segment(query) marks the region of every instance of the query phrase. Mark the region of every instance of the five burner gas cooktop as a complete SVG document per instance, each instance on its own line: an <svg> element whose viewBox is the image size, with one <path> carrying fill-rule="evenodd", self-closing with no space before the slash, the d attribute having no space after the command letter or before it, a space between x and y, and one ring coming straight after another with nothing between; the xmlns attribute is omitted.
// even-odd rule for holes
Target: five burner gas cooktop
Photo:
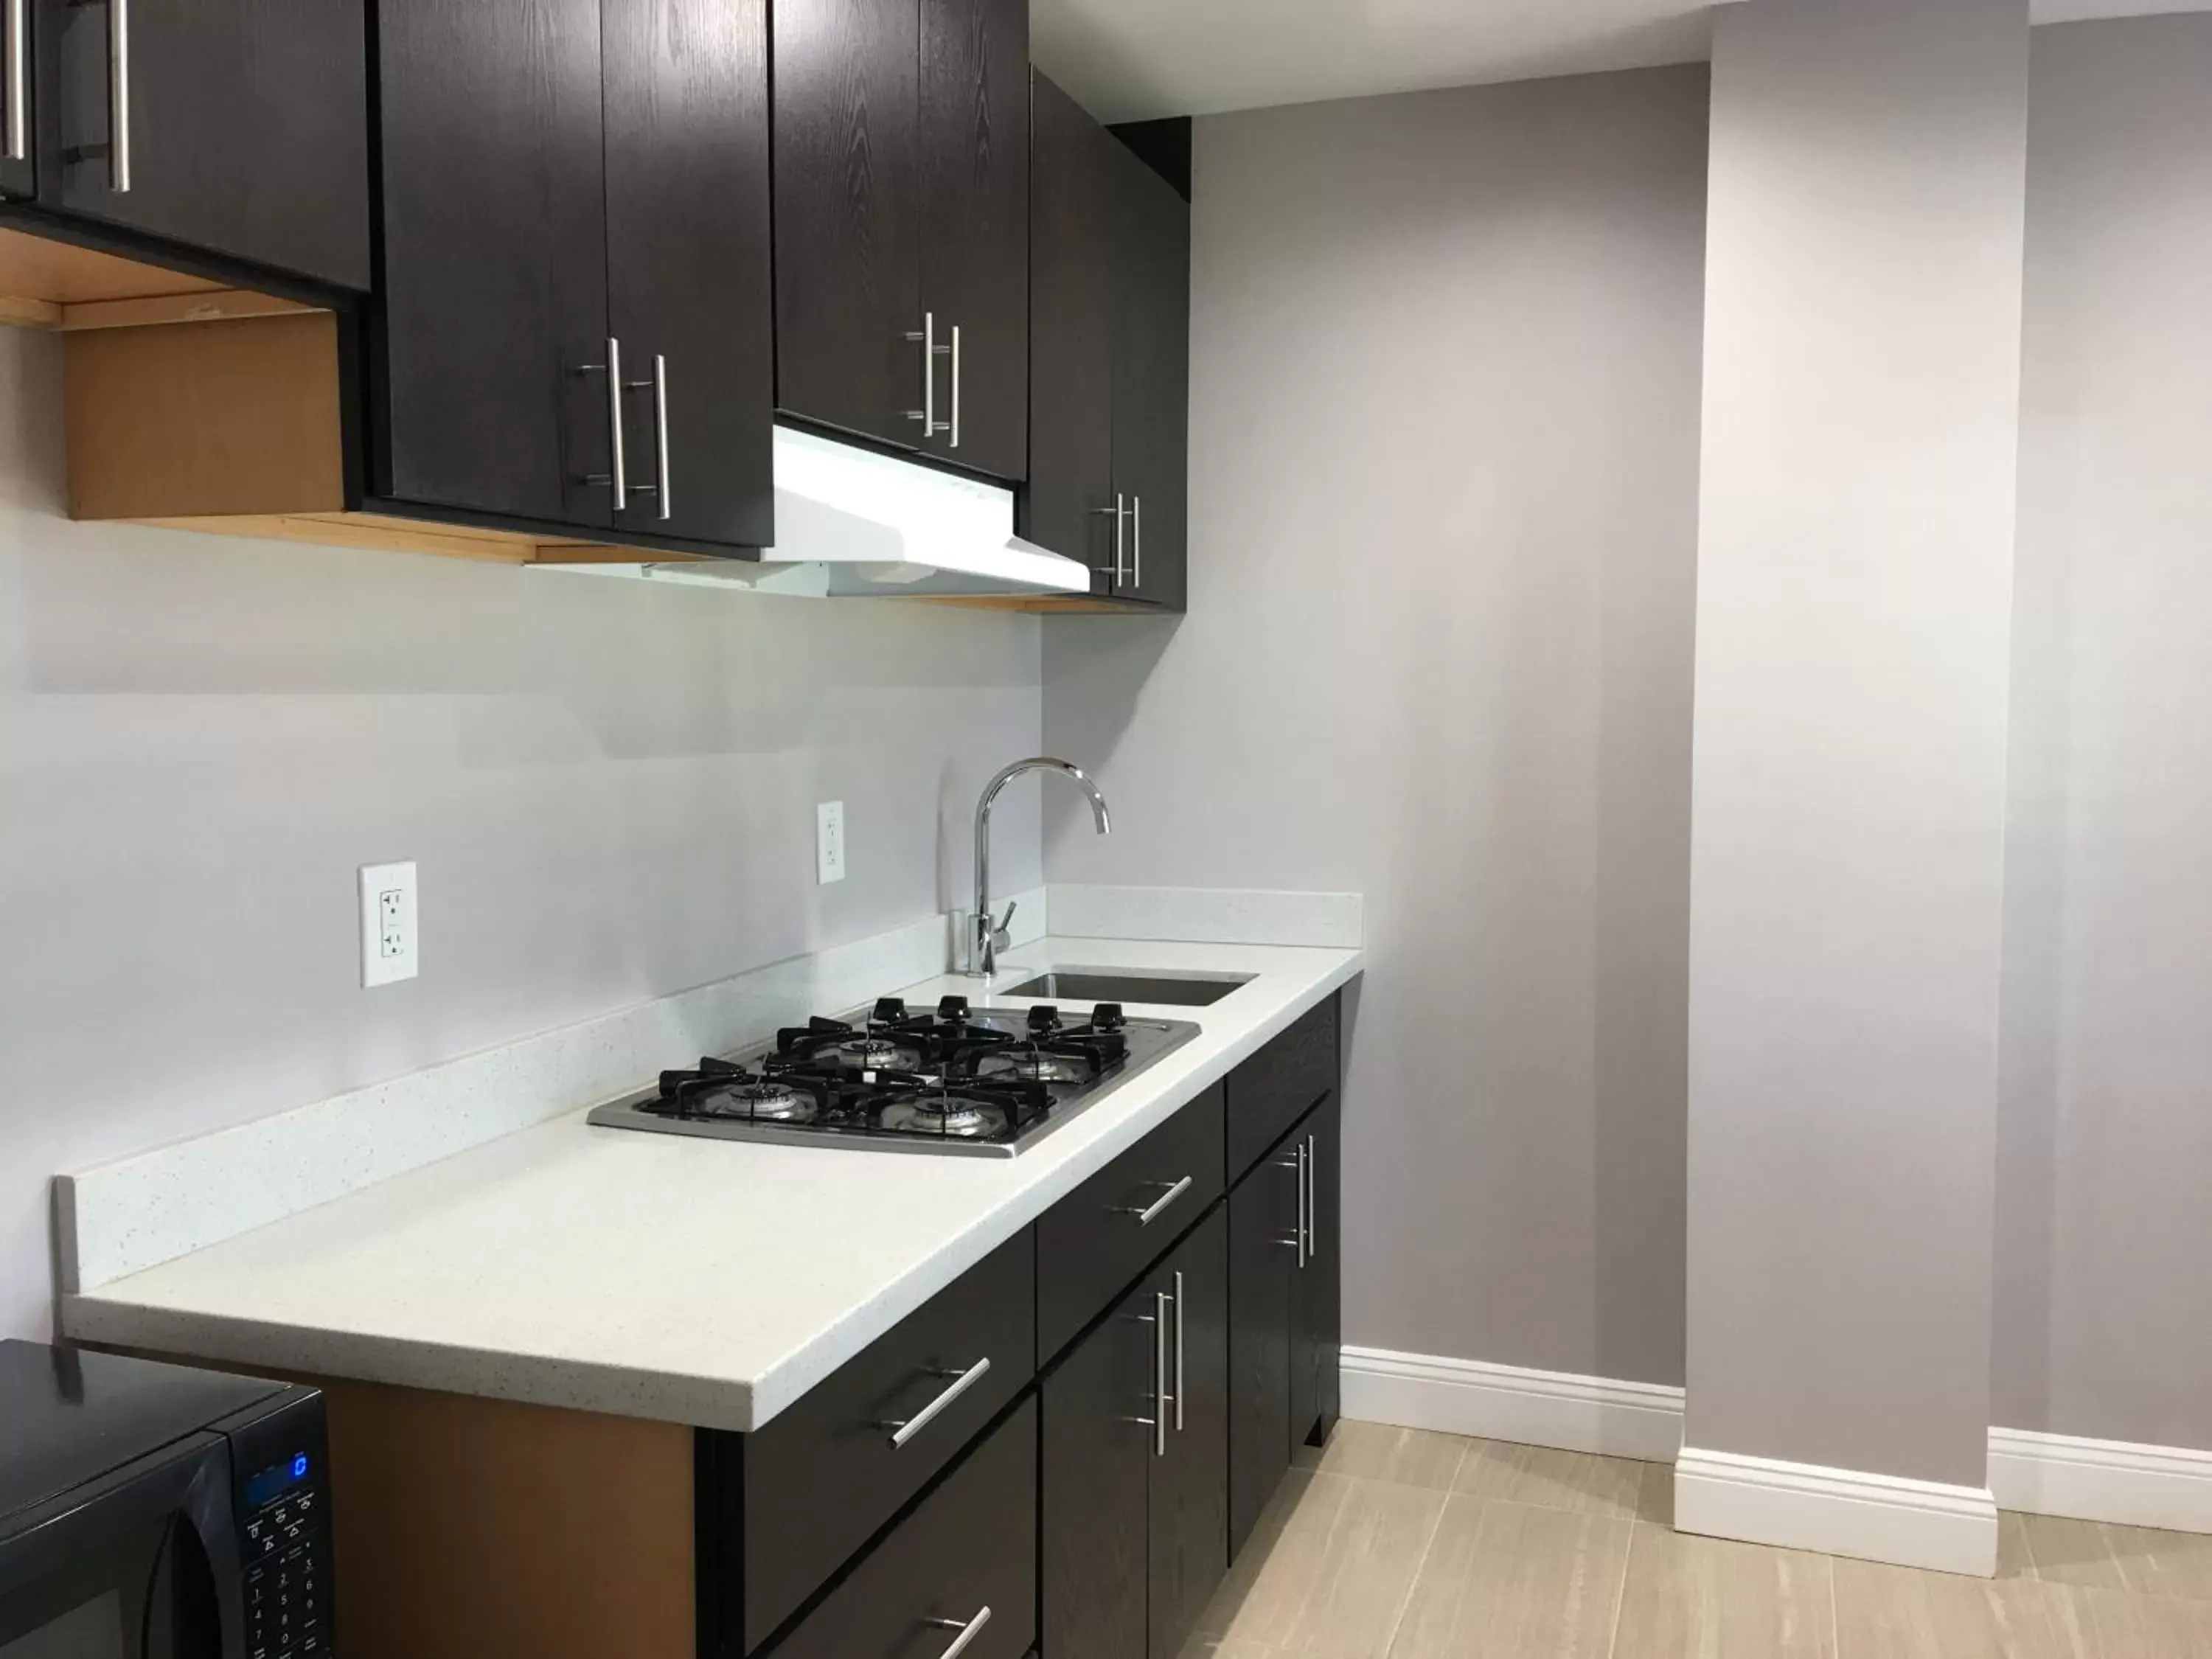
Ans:
<svg viewBox="0 0 2212 1659"><path fill-rule="evenodd" d="M657 1090L595 1109L587 1116L592 1124L703 1137L1000 1157L1012 1156L1199 1032L1192 1022L1126 1018L1119 1004L1099 1003L1082 1019L1043 1003L1024 1009L971 1008L966 997L945 996L933 1012L910 1012L899 997L880 998L866 1018L811 1018L806 1026L781 1030L773 1048L732 1060L706 1057L695 1070L664 1072Z"/></svg>

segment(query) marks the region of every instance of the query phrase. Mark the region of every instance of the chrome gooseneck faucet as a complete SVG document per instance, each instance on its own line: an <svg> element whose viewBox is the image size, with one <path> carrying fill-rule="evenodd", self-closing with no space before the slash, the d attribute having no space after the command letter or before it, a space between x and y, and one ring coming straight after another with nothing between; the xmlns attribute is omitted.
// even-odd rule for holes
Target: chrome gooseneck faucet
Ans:
<svg viewBox="0 0 2212 1659"><path fill-rule="evenodd" d="M976 811L974 830L975 889L974 913L966 920L964 970L972 977L988 978L995 972L996 952L1008 944L1006 928L1017 907L1011 902L1005 915L994 921L992 916L989 872L989 818L994 800L1006 784L1028 770L1062 773L1080 786L1090 799L1097 835L1110 834L1109 809L1103 794L1081 769L1064 760L1049 757L1036 757L1017 761L995 775L983 790Z"/></svg>

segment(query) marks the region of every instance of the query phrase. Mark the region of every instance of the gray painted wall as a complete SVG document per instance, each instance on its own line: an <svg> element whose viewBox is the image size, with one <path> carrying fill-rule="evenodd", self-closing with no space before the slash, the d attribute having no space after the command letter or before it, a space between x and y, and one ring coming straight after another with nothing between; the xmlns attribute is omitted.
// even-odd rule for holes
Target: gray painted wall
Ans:
<svg viewBox="0 0 2212 1659"><path fill-rule="evenodd" d="M1998 984L2029 46L2027 0L1764 0L1718 13L1715 43L1698 605L1690 937L1686 1441L1698 1448L1982 1486L1989 1389Z"/></svg>
<svg viewBox="0 0 2212 1659"><path fill-rule="evenodd" d="M2056 27L2036 32L2031 118L2021 539L2017 568L1998 1190L1994 1412L2007 1426L2212 1449L2212 15Z"/></svg>
<svg viewBox="0 0 2212 1659"><path fill-rule="evenodd" d="M1347 1341L1671 1384L1681 1375L1683 1031L1689 713L1707 79L1692 67L1204 118L1194 135L1191 614L1179 623L1056 617L1045 629L1046 744L1098 772L1115 807L1115 836L1099 842L1065 799L1046 804L1051 879L1358 890L1366 894L1370 967L1351 1044L1344 1180Z"/></svg>
<svg viewBox="0 0 2212 1659"><path fill-rule="evenodd" d="M599 1012L915 920L959 898L974 794L991 770L1038 744L1038 625L1030 618L878 604L770 599L445 561L69 523L61 514L59 349L55 339L0 327L0 1334L43 1333L50 1290L46 1179L53 1171L294 1104ZM359 989L355 866L402 857L420 861L423 975L373 993ZM1039 879L1035 784L1011 790L996 815L997 865L1008 891ZM814 803L846 801L850 875L827 890L813 884Z"/></svg>

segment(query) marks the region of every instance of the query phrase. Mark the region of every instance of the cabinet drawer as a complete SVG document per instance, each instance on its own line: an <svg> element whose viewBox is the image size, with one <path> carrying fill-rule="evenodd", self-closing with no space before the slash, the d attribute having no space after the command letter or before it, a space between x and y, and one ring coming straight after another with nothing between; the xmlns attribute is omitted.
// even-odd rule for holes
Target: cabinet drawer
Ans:
<svg viewBox="0 0 2212 1659"><path fill-rule="evenodd" d="M1226 1079L1227 1156L1230 1180L1238 1180L1321 1098L1339 1085L1339 997L1334 994L1300 1018Z"/></svg>
<svg viewBox="0 0 2212 1659"><path fill-rule="evenodd" d="M993 1433L774 1650L775 1659L935 1659L960 1643L961 1659L1022 1659L1036 1639L1037 1406L1031 1398Z"/></svg>
<svg viewBox="0 0 2212 1659"><path fill-rule="evenodd" d="M849 1559L854 1552L1028 1382L1035 1369L1033 1235L1026 1229L760 1430L748 1436L717 1436L708 1455L717 1467L716 1510L736 1522L744 1651L750 1652ZM988 1368L963 1388L960 1381L988 1360ZM714 1549L727 1572L731 1550Z"/></svg>
<svg viewBox="0 0 2212 1659"><path fill-rule="evenodd" d="M1050 1209L1037 1224L1037 1339L1040 1360L1053 1357L1195 1222L1224 1189L1223 1088L1216 1085Z"/></svg>

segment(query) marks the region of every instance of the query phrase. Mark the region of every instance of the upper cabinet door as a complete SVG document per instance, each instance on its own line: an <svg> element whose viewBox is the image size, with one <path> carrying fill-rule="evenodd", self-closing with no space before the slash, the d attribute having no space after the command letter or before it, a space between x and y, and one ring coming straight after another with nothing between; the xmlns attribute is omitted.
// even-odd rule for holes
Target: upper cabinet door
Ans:
<svg viewBox="0 0 2212 1659"><path fill-rule="evenodd" d="M938 339L948 346L936 387L945 429L930 434L922 447L930 453L1003 479L1019 480L1027 474L1028 445L1030 155L1028 0L921 0L920 154L922 181L921 301L935 319Z"/></svg>
<svg viewBox="0 0 2212 1659"><path fill-rule="evenodd" d="M1189 209L1171 185L1116 143L1115 198L1116 248L1121 275L1113 391L1114 485L1128 501L1127 580L1116 584L1115 593L1181 611L1186 601L1189 345Z"/></svg>
<svg viewBox="0 0 2212 1659"><path fill-rule="evenodd" d="M776 0L772 14L777 408L814 422L908 447L921 443L926 376L943 389L949 351L933 362L925 354L919 258L921 213L917 136L919 15L915 0ZM932 343L949 346L950 319L931 319ZM939 421L949 420L949 403L931 410Z"/></svg>
<svg viewBox="0 0 2212 1659"><path fill-rule="evenodd" d="M404 501L594 528L611 524L611 493L604 480L611 470L599 0L382 0L379 9L383 220L382 278L372 312L372 491Z"/></svg>
<svg viewBox="0 0 2212 1659"><path fill-rule="evenodd" d="M1116 142L1048 77L1034 76L1029 477L1021 503L1022 532L1028 539L1090 567L1093 595L1112 593L1118 529L1124 573L1127 567L1126 523L1116 525L1113 429L1116 267L1113 201Z"/></svg>
<svg viewBox="0 0 2212 1659"><path fill-rule="evenodd" d="M774 539L771 420L774 367L770 288L766 0L604 0L606 258L611 333L621 344L627 501L615 526L741 545L769 545Z"/></svg>
<svg viewBox="0 0 2212 1659"><path fill-rule="evenodd" d="M361 0L45 0L38 6L40 200L52 208L157 235L186 246L360 291L370 288L365 24Z"/></svg>

